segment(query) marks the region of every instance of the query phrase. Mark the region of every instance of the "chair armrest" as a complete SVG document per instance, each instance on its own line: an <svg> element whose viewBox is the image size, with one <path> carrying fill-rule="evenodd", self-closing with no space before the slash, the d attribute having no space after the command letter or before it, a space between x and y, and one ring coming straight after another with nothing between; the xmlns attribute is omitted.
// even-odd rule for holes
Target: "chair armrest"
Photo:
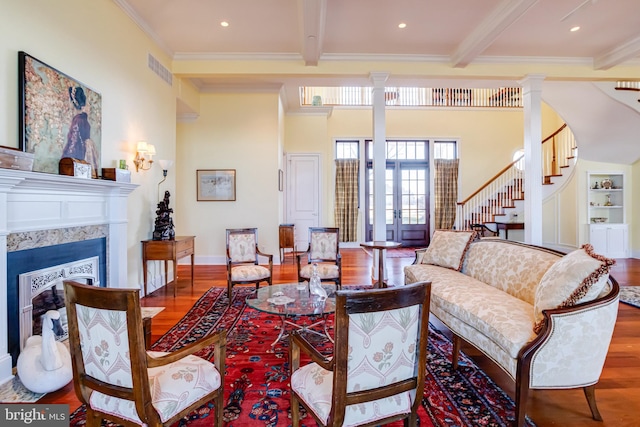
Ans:
<svg viewBox="0 0 640 427"><path fill-rule="evenodd" d="M310 356L312 361L316 363L326 370L333 370L333 358L325 356L316 350L300 333L300 331L294 331L289 335L290 347L290 354L291 372L293 372L299 368L300 358L300 350Z"/></svg>
<svg viewBox="0 0 640 427"><path fill-rule="evenodd" d="M271 263L273 259L273 254L269 254L261 252L256 246L256 253L261 256L267 258L268 258L269 262Z"/></svg>
<svg viewBox="0 0 640 427"><path fill-rule="evenodd" d="M185 357L201 350L214 344L217 346L216 352L219 348L222 367L224 364L224 358L226 354L226 330L222 330L207 336L180 349L165 355L158 357L147 355L147 363L149 368L157 367L169 364L177 361ZM215 358L216 366L218 366L218 357Z"/></svg>

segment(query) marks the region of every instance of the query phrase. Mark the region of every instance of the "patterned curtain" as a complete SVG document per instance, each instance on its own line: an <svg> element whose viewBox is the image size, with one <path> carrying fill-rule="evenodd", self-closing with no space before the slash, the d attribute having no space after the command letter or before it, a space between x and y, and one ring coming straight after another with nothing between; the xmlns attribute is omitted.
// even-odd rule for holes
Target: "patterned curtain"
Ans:
<svg viewBox="0 0 640 427"><path fill-rule="evenodd" d="M458 173L459 159L434 159L434 165L435 169L434 190L435 207L434 208L435 229L452 229L455 221L458 192Z"/></svg>
<svg viewBox="0 0 640 427"><path fill-rule="evenodd" d="M340 230L340 237L342 242L357 242L358 195L358 183L359 159L336 159L335 207L334 216L335 224Z"/></svg>

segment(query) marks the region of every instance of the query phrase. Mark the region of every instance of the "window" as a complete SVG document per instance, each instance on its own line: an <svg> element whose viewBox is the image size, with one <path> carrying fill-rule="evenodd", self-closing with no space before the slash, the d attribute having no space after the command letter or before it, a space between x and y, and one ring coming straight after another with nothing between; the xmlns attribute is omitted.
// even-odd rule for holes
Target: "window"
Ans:
<svg viewBox="0 0 640 427"><path fill-rule="evenodd" d="M424 140L386 140L386 160L425 160L427 157L427 147L428 142ZM367 158L372 160L373 156L372 149L373 149L373 145L370 141L367 146Z"/></svg>
<svg viewBox="0 0 640 427"><path fill-rule="evenodd" d="M457 143L454 141L434 141L434 159L457 159Z"/></svg>
<svg viewBox="0 0 640 427"><path fill-rule="evenodd" d="M525 167L524 150L525 149L518 149L513 155L512 161L515 162L514 165L515 168L521 171L523 171Z"/></svg>
<svg viewBox="0 0 640 427"><path fill-rule="evenodd" d="M359 159L359 141L336 141L336 159Z"/></svg>

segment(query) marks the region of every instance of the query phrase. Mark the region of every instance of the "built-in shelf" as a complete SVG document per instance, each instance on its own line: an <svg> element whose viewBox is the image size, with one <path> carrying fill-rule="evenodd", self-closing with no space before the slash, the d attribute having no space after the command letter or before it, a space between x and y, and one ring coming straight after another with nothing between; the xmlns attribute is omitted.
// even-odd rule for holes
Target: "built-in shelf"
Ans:
<svg viewBox="0 0 640 427"><path fill-rule="evenodd" d="M588 230L589 240L597 253L613 258L622 258L627 257L628 249L628 226L625 221L624 174L620 172L588 172L587 177L588 188L587 193Z"/></svg>

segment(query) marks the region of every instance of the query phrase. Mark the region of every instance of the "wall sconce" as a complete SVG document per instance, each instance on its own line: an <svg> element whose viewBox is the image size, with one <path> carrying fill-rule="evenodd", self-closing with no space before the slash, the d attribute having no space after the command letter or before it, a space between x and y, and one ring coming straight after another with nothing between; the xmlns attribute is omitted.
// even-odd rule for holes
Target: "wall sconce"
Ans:
<svg viewBox="0 0 640 427"><path fill-rule="evenodd" d="M136 156L133 161L133 162L136 167L136 171L142 170L146 170L150 169L153 163L152 156L156 154L154 145L142 141L137 143L137 149Z"/></svg>

